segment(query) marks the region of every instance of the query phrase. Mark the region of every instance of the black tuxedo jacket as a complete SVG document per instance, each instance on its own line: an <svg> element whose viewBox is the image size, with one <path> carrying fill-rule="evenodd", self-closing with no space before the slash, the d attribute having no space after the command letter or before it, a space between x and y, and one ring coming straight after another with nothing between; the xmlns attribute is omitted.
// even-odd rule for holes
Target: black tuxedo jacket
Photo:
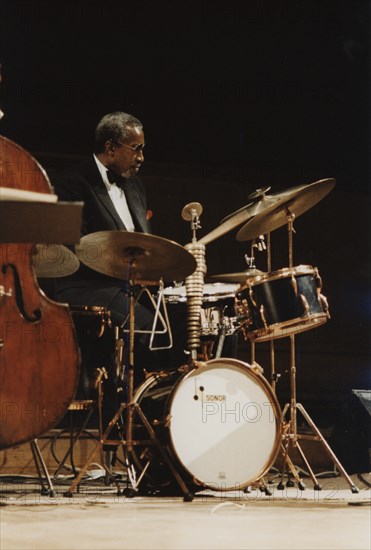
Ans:
<svg viewBox="0 0 371 550"><path fill-rule="evenodd" d="M120 230L126 229L111 200L93 156L77 167L57 174L48 174L55 192L61 201L82 201L84 204L82 217L81 236L99 231ZM88 301L80 299L82 287L84 287L95 291L86 305L106 305L121 288L126 288L122 281L100 274L81 264L79 270L70 276L55 279L56 297L64 301L63 291L68 290L68 302L78 304ZM134 176L126 180L125 193L129 209L132 216L136 232L151 233L150 223L147 219L147 202L144 186L138 177ZM74 288L76 290L74 301Z"/></svg>

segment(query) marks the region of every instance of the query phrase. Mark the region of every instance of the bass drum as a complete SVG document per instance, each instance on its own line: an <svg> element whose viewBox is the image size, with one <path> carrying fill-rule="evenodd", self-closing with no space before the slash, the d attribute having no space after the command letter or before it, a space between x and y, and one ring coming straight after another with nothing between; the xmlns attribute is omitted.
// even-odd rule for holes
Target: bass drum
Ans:
<svg viewBox="0 0 371 550"><path fill-rule="evenodd" d="M151 425L160 443L190 491L195 492L205 489L224 491L242 489L264 476L274 463L280 446L282 418L280 407L271 387L265 378L248 364L235 359L222 358L210 360L182 375L178 372L152 374L137 390L134 396L135 410L140 409ZM141 482L151 493L179 490L172 474L156 445L147 445L149 436L142 421L134 423L133 440L142 440L143 446L133 447L132 455L133 463L143 475ZM141 418L139 413L135 420Z"/></svg>

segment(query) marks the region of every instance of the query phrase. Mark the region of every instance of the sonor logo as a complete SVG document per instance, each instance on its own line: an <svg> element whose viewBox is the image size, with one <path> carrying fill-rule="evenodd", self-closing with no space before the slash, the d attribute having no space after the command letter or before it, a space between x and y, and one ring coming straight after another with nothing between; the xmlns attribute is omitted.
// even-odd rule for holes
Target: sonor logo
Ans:
<svg viewBox="0 0 371 550"><path fill-rule="evenodd" d="M222 401L226 401L226 395L206 395L205 397L206 401L210 402L213 401L218 401L218 402Z"/></svg>

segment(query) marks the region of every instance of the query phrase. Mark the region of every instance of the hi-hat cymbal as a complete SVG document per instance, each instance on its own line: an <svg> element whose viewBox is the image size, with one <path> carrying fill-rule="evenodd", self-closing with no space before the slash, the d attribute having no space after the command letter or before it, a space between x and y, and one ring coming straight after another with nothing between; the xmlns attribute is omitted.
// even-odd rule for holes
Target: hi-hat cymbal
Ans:
<svg viewBox="0 0 371 550"><path fill-rule="evenodd" d="M86 235L80 239L80 243L75 248L76 255L83 264L100 273L124 280L135 280L158 281L162 278L166 282L181 280L194 272L197 266L194 256L182 246L175 242L164 238L148 234L123 231L102 231Z"/></svg>
<svg viewBox="0 0 371 550"><path fill-rule="evenodd" d="M280 192L280 199L260 213L257 214L244 225L239 231L236 237L238 241L244 241L251 240L274 230L288 223L288 216L292 214L297 217L311 208L326 196L335 186L336 180L331 178L327 178L304 186L299 186Z"/></svg>
<svg viewBox="0 0 371 550"><path fill-rule="evenodd" d="M73 252L63 245L51 244L36 244L36 252L32 259L34 271L37 278L55 278L67 276L78 270L80 263L78 259Z"/></svg>
<svg viewBox="0 0 371 550"><path fill-rule="evenodd" d="M243 283L247 278L252 277L263 274L263 272L255 268L251 268L243 272L230 273L208 276L208 280L209 279L221 282L239 283Z"/></svg>

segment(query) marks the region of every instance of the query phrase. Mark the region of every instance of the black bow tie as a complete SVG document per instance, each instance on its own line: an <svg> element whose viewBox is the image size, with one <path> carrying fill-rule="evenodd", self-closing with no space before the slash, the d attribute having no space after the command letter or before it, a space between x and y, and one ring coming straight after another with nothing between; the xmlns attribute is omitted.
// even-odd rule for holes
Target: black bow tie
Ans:
<svg viewBox="0 0 371 550"><path fill-rule="evenodd" d="M119 187L123 189L125 189L126 179L116 174L112 171L108 169L107 170L107 176L109 183L113 184L114 183Z"/></svg>

